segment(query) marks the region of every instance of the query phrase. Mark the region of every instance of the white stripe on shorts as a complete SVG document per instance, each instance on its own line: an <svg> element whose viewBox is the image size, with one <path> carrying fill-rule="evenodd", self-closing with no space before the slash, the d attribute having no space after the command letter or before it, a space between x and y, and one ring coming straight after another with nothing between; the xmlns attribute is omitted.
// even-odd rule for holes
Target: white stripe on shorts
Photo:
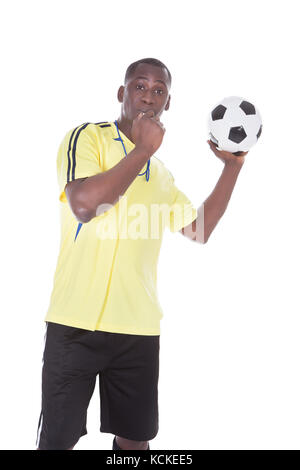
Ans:
<svg viewBox="0 0 300 470"><path fill-rule="evenodd" d="M40 437L43 421L43 415L41 410L40 419L39 417L39 422L37 434L36 445L38 449L40 441ZM45 349L47 334L48 326L48 322L46 322L46 326L44 338L44 351ZM44 362L44 353L43 351L42 366L43 368ZM41 401L42 403L42 400Z"/></svg>
<svg viewBox="0 0 300 470"><path fill-rule="evenodd" d="M37 448L39 448L40 440L40 436L42 427L43 419L43 415L41 411L41 415L40 417L38 430L37 435L36 444Z"/></svg>

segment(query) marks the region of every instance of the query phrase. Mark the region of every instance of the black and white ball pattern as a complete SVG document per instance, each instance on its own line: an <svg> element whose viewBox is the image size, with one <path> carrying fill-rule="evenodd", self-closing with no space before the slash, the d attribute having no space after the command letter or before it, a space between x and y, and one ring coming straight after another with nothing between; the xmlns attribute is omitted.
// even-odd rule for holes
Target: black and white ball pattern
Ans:
<svg viewBox="0 0 300 470"><path fill-rule="evenodd" d="M209 138L222 150L228 151L237 155L250 149L256 143L260 136L262 131L262 123L261 116L256 106L251 103L242 97L231 96L224 99L213 107L208 119Z"/></svg>

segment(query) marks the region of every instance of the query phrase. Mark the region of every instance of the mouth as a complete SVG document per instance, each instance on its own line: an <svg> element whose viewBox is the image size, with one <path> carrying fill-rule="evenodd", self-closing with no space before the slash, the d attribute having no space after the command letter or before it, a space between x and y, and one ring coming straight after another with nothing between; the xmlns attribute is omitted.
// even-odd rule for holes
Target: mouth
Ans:
<svg viewBox="0 0 300 470"><path fill-rule="evenodd" d="M139 115L140 112L143 112L144 114L149 111L153 111L154 113L155 114L156 114L154 110L150 108L148 109L141 109L137 110Z"/></svg>

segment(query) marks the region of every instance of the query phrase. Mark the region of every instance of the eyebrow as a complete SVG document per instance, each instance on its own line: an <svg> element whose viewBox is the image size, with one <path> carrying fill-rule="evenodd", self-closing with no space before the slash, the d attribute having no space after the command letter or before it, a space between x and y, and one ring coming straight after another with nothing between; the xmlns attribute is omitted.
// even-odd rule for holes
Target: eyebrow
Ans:
<svg viewBox="0 0 300 470"><path fill-rule="evenodd" d="M135 80L140 79L144 79L148 81L150 80L146 77L142 76L139 76L135 78ZM167 87L164 81L162 80L157 80L154 82L159 82L163 84Z"/></svg>

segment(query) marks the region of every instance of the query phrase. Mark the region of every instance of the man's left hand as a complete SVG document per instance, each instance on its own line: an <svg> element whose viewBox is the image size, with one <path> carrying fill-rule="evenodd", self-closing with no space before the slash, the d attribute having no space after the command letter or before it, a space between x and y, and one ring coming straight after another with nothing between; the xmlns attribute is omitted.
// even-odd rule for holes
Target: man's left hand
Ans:
<svg viewBox="0 0 300 470"><path fill-rule="evenodd" d="M217 145L213 142L211 140L207 140L208 144L209 144L211 149L217 157L221 159L225 164L233 164L242 165L244 162L245 156L246 156L248 152L241 152L241 156L234 155L234 154L227 151L222 150L218 150Z"/></svg>

